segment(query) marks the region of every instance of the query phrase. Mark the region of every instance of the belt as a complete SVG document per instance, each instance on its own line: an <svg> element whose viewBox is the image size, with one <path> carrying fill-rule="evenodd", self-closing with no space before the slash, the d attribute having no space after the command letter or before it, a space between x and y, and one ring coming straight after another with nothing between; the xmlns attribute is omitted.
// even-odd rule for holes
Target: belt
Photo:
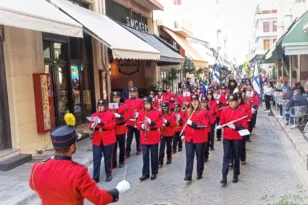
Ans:
<svg viewBox="0 0 308 205"><path fill-rule="evenodd" d="M158 130L158 128L150 128L150 132L152 130Z"/></svg>
<svg viewBox="0 0 308 205"><path fill-rule="evenodd" d="M95 131L100 131L98 132L107 131L107 129L99 128L95 128Z"/></svg>
<svg viewBox="0 0 308 205"><path fill-rule="evenodd" d="M117 124L116 125L116 126L125 125L127 123L119 123Z"/></svg>

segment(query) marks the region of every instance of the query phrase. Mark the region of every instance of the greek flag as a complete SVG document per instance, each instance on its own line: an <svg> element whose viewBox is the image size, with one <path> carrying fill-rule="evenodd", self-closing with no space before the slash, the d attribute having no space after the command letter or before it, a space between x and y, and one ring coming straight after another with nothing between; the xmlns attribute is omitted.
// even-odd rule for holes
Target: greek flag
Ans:
<svg viewBox="0 0 308 205"><path fill-rule="evenodd" d="M213 78L215 80L219 83L220 81L220 71L219 73L220 69L220 68L218 64L216 64L214 73Z"/></svg>
<svg viewBox="0 0 308 205"><path fill-rule="evenodd" d="M256 62L255 66L253 80L253 87L255 91L259 94L260 94L261 88L260 84L260 80L258 70L258 66Z"/></svg>

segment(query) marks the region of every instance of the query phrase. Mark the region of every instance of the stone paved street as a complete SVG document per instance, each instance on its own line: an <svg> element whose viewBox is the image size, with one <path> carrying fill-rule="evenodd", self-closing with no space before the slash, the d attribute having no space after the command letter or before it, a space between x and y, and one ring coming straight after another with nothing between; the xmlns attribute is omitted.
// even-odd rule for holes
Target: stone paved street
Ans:
<svg viewBox="0 0 308 205"><path fill-rule="evenodd" d="M252 136L252 143L248 143L247 152L248 152L247 165L241 167L240 181L236 184L232 184L232 171L228 177L228 183L227 187L222 187L219 183L221 178L222 156L222 143L216 142L215 151L211 153L210 160L206 164L204 178L198 182L195 178L195 173L192 183L188 183L183 180L184 176L185 162L185 151L174 155L173 163L165 166L159 170L158 180L152 181L139 182L138 177L140 176L142 163L141 156L132 156L128 161L127 180L132 184L132 189L126 193L122 194L120 200L117 204L121 205L170 204L174 205L181 204L187 205L202 204L232 204L236 205L249 204L261 204L265 202L261 200L262 196L275 194L277 197L296 190L296 185L301 184L305 184L303 176L307 174L305 168L291 144L286 137L280 126L275 118L269 118L265 113L259 112L257 125ZM114 180L110 183L101 182L99 185L104 188L111 188L124 178L125 169L116 169L114 175Z"/></svg>

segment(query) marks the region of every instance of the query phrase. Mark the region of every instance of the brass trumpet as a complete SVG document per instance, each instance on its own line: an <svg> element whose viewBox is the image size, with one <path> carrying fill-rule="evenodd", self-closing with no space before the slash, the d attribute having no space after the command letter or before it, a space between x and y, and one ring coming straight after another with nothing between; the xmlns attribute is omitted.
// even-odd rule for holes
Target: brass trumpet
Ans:
<svg viewBox="0 0 308 205"><path fill-rule="evenodd" d="M185 112L186 111L188 107L186 105L186 97L185 95L183 105L181 109L182 112Z"/></svg>
<svg viewBox="0 0 308 205"><path fill-rule="evenodd" d="M146 111L144 124L145 126L145 130L144 128L145 132L145 139L143 140L147 141L148 139L148 135L149 127L147 119L148 117L148 111Z"/></svg>

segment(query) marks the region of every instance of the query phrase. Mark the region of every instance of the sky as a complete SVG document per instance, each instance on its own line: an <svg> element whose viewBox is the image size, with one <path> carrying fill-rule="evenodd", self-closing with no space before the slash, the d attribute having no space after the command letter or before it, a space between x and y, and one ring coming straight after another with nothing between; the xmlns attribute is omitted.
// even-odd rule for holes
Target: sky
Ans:
<svg viewBox="0 0 308 205"><path fill-rule="evenodd" d="M183 4L181 6L181 15L193 24L193 30L194 36L203 40L208 41L213 48L216 44L216 33L217 27L220 23L223 35L227 35L227 41L228 59L232 60L234 57L239 65L244 62L249 51L249 45L252 40L254 23L254 16L257 5L259 4L266 7L276 7L276 0L219 0L219 7L217 7L216 0L182 0ZM217 10L219 10L219 21L217 21ZM169 0L162 0L167 1Z"/></svg>

